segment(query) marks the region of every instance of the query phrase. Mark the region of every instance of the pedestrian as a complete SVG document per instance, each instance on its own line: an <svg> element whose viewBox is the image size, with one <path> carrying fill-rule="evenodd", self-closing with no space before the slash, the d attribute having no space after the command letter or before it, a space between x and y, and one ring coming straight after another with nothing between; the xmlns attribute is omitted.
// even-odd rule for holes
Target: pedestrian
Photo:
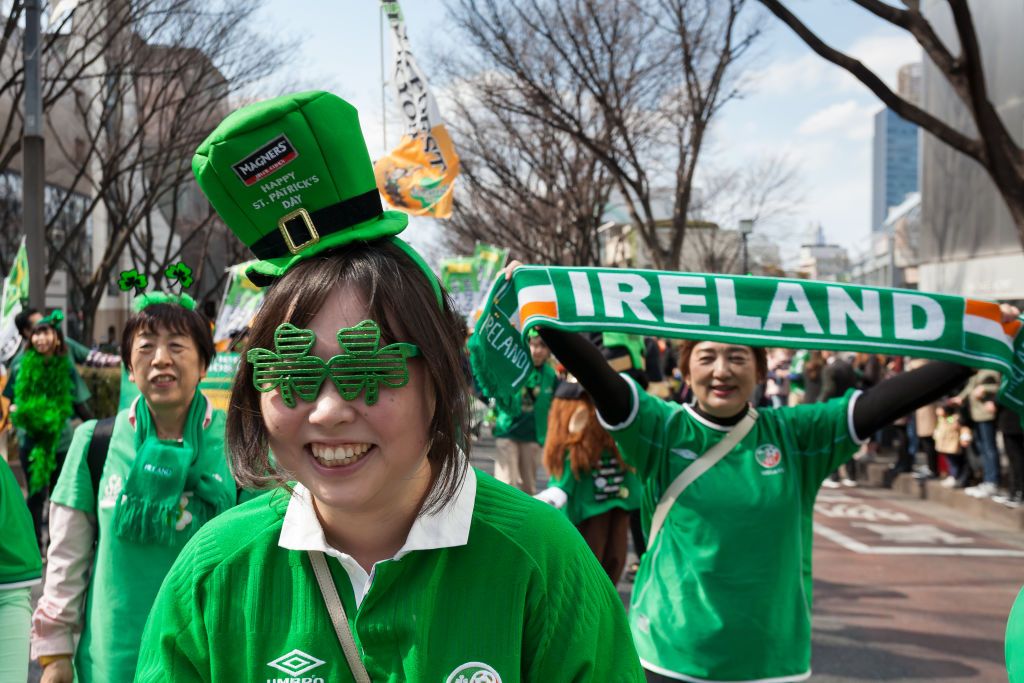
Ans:
<svg viewBox="0 0 1024 683"><path fill-rule="evenodd" d="M39 545L43 549L43 509L47 496L61 472L73 432L70 420L74 414L86 421L93 416L86 403L91 396L69 354L60 326L64 315L59 309L44 317L35 318L29 333L27 346L12 362L8 380L2 395L11 401L10 414L17 435L19 456L26 479L29 496L27 501Z"/></svg>
<svg viewBox="0 0 1024 683"><path fill-rule="evenodd" d="M998 409L997 423L1002 439L1009 468L1007 495L1003 496L994 496L993 500L1011 508L1017 508L1024 504L1024 431L1021 416L1014 411L1000 405Z"/></svg>
<svg viewBox="0 0 1024 683"><path fill-rule="evenodd" d="M215 352L207 323L194 309L192 298L152 293L137 298L137 311L127 320L122 339L122 360L141 396L111 421L87 421L77 429L50 505L51 538L44 589L33 617L32 656L41 662L44 683L102 683L133 680L144 623L163 579L188 539L206 522L235 503L236 488L224 452L224 413L215 410L197 388Z"/></svg>
<svg viewBox="0 0 1024 683"><path fill-rule="evenodd" d="M579 334L539 327L551 350L594 398L603 425L611 432L626 463L635 467L649 497L644 499L649 548L641 563L629 613L630 624L648 681L800 681L810 677L812 516L816 493L827 474L854 454L864 439L884 424L946 393L969 376L969 369L941 361L887 380L866 392L852 391L828 402L791 408L752 410L748 401L767 366L764 349L727 343L687 340L682 347L679 364L697 399L693 406L678 406L651 397L608 367L598 351ZM679 481L686 485L685 494L660 500L662 494ZM680 478L705 453L710 464Z"/></svg>
<svg viewBox="0 0 1024 683"><path fill-rule="evenodd" d="M626 563L628 533L631 511L639 510L641 489L639 481L631 469L624 464L612 438L598 422L592 400L577 382L562 382L556 391L550 412L544 454L544 466L550 477L549 487L536 496L564 511L583 537L614 585L618 583Z"/></svg>
<svg viewBox="0 0 1024 683"><path fill-rule="evenodd" d="M996 423L997 405L994 399L1002 378L997 371L990 370L980 370L971 376L965 387L954 399L968 408L974 437L973 446L980 456L983 480L979 485L966 488L964 493L977 498L989 498L997 493L1000 476L999 453L996 442Z"/></svg>
<svg viewBox="0 0 1024 683"><path fill-rule="evenodd" d="M459 362L464 326L437 279L415 251L395 236L407 226L407 215L382 209L355 108L328 92L307 92L249 105L226 118L198 149L193 164L200 186L224 221L260 258L246 273L257 286L271 285L252 325L248 349L236 375L226 431L235 471L243 483L277 488L221 516L198 533L167 577L147 626L136 682L214 683L300 677L331 681L480 681L643 680L620 599L584 542L561 513L468 466L468 390Z"/></svg>
<svg viewBox="0 0 1024 683"><path fill-rule="evenodd" d="M536 492L537 471L542 462L543 449L550 405L557 382L557 374L550 362L551 354L543 340L536 334L528 340L532 365L529 377L515 405L496 405L496 418L493 434L495 438L495 478L532 495Z"/></svg>
<svg viewBox="0 0 1024 683"><path fill-rule="evenodd" d="M41 579L41 559L30 515L15 477L5 459L0 456L0 534L4 540L0 544L0 681L26 681L28 676L29 656L29 635L31 616L31 590Z"/></svg>
<svg viewBox="0 0 1024 683"><path fill-rule="evenodd" d="M934 409L935 414L933 435L934 447L938 457L942 457L947 463L948 475L940 484L946 488L963 488L966 466L963 441L970 438L970 430L960 423L958 407L952 404L940 402Z"/></svg>
<svg viewBox="0 0 1024 683"><path fill-rule="evenodd" d="M817 398L817 402L824 402L844 396L851 390L859 386L858 378L852 363L840 353L830 351L821 352L826 362L822 370L822 379L821 388ZM855 461L851 459L835 469L823 483L823 487L836 488L841 485L851 487L856 485ZM844 472L840 479L840 470Z"/></svg>

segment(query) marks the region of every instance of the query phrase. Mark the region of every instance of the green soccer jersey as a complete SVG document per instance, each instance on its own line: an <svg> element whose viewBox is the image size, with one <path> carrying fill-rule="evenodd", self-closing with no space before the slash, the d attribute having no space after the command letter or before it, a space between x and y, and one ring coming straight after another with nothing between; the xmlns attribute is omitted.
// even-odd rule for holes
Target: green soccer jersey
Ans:
<svg viewBox="0 0 1024 683"><path fill-rule="evenodd" d="M563 509L571 522L576 525L589 518L605 513L614 508L618 508L630 511L640 508L641 497L641 485L639 480L631 470L622 464L612 451L603 450L598 465L587 472L582 472L579 479L573 476L568 453L565 458L562 475L559 479L552 478L548 485L563 490L567 496L567 502Z"/></svg>
<svg viewBox="0 0 1024 683"><path fill-rule="evenodd" d="M0 543L0 590L27 587L40 582L42 572L41 558L31 517L15 477L3 456L0 456L0 531L3 539Z"/></svg>
<svg viewBox="0 0 1024 683"><path fill-rule="evenodd" d="M683 492L669 513L661 531L642 558L628 619L644 668L686 681L797 681L809 677L811 646L811 563L813 502L825 476L858 450L849 422L854 392L826 403L760 410L758 421L743 440ZM663 490L690 464L724 436L728 429L701 418L691 407L663 401L638 390L631 380L634 411L623 425L607 426L627 463L634 466L644 485L642 517L646 531Z"/></svg>
<svg viewBox="0 0 1024 683"><path fill-rule="evenodd" d="M1015 601L1009 615L1006 631L1005 642L1005 656L1009 683L1024 683L1024 589L1022 589Z"/></svg>
<svg viewBox="0 0 1024 683"><path fill-rule="evenodd" d="M105 683L115 681L130 681L135 671L140 640L147 616L164 577L185 545L186 535L172 545L134 543L120 539L111 531L115 505L135 458L135 435L127 409L118 413L99 484L99 492L94 492L87 457L96 422L88 421L77 429L52 497L54 503L95 515L97 522L97 543L83 617L82 636L74 655L78 683ZM213 411L208 414L209 422L203 430L202 449L224 451L224 412ZM234 499L235 485L225 458L217 475Z"/></svg>
<svg viewBox="0 0 1024 683"><path fill-rule="evenodd" d="M413 681L421 683L588 681L644 681L619 597L577 531L557 511L481 473L469 471L463 489L462 517L442 509L443 519L464 519L462 543L409 550L375 565L365 584L350 578L351 569L337 556L326 557L364 663L374 683ZM203 528L186 548L165 581L147 625L136 683L222 683L278 681L353 682L321 595L306 551L281 547L285 533L296 534L292 508L309 493L297 486L294 499L281 490L232 509ZM316 525L302 534L323 542L323 531Z"/></svg>

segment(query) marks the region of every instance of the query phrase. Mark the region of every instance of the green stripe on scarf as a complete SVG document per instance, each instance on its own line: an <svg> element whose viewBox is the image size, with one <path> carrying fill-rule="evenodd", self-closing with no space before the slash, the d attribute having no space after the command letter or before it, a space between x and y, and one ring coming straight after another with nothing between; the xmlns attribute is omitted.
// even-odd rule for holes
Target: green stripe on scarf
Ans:
<svg viewBox="0 0 1024 683"><path fill-rule="evenodd" d="M608 331L665 337L699 339L748 345L867 352L930 358L1001 371L1003 378L999 401L1020 413L1024 413L1024 336L1020 319L1003 326L997 304L954 296L846 284L770 278L619 269L524 266L514 271L511 281L499 279L492 288L470 343L472 366L484 393L501 401L518 394L531 366L524 334L537 325L569 331Z"/></svg>

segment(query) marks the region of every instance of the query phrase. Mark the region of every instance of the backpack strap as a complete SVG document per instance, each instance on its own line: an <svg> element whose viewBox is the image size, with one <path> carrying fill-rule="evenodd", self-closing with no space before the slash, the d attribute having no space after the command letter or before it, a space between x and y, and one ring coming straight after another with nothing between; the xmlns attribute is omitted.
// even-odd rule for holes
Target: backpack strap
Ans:
<svg viewBox="0 0 1024 683"><path fill-rule="evenodd" d="M111 441L115 418L111 417L98 420L95 427L87 452L87 463L93 488L94 496L99 496L98 488Z"/></svg>
<svg viewBox="0 0 1024 683"><path fill-rule="evenodd" d="M684 490L728 453L750 432L758 417L757 411L749 405L747 413L723 438L687 467L676 477L663 494L653 514L647 541L648 550L654 546L654 542L666 519L671 508Z"/></svg>

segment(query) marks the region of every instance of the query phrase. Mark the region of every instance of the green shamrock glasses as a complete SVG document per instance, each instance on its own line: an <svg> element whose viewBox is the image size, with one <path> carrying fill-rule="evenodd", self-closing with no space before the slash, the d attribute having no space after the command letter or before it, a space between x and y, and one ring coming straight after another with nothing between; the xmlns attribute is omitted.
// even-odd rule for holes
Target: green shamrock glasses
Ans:
<svg viewBox="0 0 1024 683"><path fill-rule="evenodd" d="M407 359L419 355L419 347L408 343L392 343L380 349L380 329L376 321L364 320L355 326L339 330L337 340L342 353L326 361L310 353L316 338L312 330L298 328L289 323L282 323L276 330L274 336L274 351L261 348L249 349L246 358L253 367L253 384L259 392L278 390L284 404L291 408L295 407L295 396L309 403L316 398L325 379L329 378L346 401L352 401L365 391L364 400L369 407L378 401L380 384L394 388L405 386L409 379Z"/></svg>

